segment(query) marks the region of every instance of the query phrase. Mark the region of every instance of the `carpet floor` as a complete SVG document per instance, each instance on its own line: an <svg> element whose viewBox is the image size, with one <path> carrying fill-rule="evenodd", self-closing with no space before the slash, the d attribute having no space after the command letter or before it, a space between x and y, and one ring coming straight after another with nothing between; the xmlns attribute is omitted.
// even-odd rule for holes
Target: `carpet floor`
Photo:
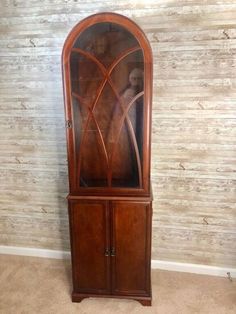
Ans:
<svg viewBox="0 0 236 314"><path fill-rule="evenodd" d="M75 313L84 314L111 314L115 313L130 314L138 314L142 313L153 314L236 314L236 280L231 281L227 278L155 270L152 271L152 286L153 302L152 307L143 307L138 301L118 299L88 298L79 303L72 303L70 293L72 288L70 268L70 262L65 260L60 260L40 258L5 255L0 255L0 314L71 314Z"/></svg>

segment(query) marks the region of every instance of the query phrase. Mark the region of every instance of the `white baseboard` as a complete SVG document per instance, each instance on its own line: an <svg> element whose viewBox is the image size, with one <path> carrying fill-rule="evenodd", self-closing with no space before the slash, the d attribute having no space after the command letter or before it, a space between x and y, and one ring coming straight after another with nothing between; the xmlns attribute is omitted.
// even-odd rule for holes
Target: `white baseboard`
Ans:
<svg viewBox="0 0 236 314"><path fill-rule="evenodd" d="M159 269L163 270L183 272L199 274L210 275L214 276L229 277L228 272L231 278L236 278L236 268L220 267L197 264L183 263L167 261L156 260L152 260L151 267L152 265L152 269ZM70 251L63 251L43 249L33 248L18 247L8 246L0 246L0 254L5 254L26 256L41 257L45 258L64 259L70 259Z"/></svg>
<svg viewBox="0 0 236 314"><path fill-rule="evenodd" d="M25 256L42 257L47 258L62 259L66 259L70 258L70 252L68 251L50 250L46 249L32 248L21 247L7 246L0 246L0 254L4 254L17 255Z"/></svg>
<svg viewBox="0 0 236 314"><path fill-rule="evenodd" d="M152 264L151 262L152 269L158 269L172 271L183 272L199 274L216 276L236 278L236 268L224 267L211 266L199 264L182 263L176 262L157 260L152 260Z"/></svg>

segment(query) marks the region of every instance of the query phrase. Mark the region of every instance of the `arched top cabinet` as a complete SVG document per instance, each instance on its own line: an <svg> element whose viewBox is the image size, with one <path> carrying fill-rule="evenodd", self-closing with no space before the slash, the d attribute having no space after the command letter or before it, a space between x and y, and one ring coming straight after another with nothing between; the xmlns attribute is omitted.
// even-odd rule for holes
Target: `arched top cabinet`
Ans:
<svg viewBox="0 0 236 314"><path fill-rule="evenodd" d="M123 16L112 13L100 13L85 19L74 27L66 39L63 50L62 59L67 135L70 195L115 195L148 196L150 192L150 145L152 82L152 55L150 46L143 32L134 22Z"/></svg>
<svg viewBox="0 0 236 314"><path fill-rule="evenodd" d="M102 13L89 17L75 26L66 40L63 51L62 59L67 135L70 192L68 196L73 284L72 300L78 302L87 297L119 297L138 300L144 305L151 305L151 280L150 276L151 254L151 233L152 199L150 191L150 143L152 76L152 58L150 46L144 34L136 24L125 17L111 13Z"/></svg>

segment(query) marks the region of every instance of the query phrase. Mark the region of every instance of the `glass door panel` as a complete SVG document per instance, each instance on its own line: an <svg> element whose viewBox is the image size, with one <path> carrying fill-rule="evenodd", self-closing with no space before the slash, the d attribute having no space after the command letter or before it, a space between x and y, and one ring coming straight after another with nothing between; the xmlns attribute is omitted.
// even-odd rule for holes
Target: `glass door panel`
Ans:
<svg viewBox="0 0 236 314"><path fill-rule="evenodd" d="M133 139L132 138L132 134L130 130L130 125L126 122L124 122L120 132L116 134L117 141L115 142L113 158L112 157L111 167L112 187L139 187L139 173L136 153L134 147L132 143Z"/></svg>
<svg viewBox="0 0 236 314"><path fill-rule="evenodd" d="M133 130L135 135L136 143L133 144L137 145L141 165L142 167L143 157L143 131L144 133L143 126L143 96L141 93L140 96L136 98L136 99L130 107L128 114L128 117L132 125Z"/></svg>
<svg viewBox="0 0 236 314"><path fill-rule="evenodd" d="M103 76L102 72L98 65L94 62L88 56L81 54L81 52L77 50L73 50L71 54L70 60L71 82L71 89L72 95L76 95L80 96L87 105L91 107L92 103L95 99L98 89L102 82Z"/></svg>
<svg viewBox="0 0 236 314"><path fill-rule="evenodd" d="M135 37L120 25L105 22L96 24L86 29L74 43L70 57L71 94L73 106L73 122L75 131L76 171L78 178L77 182L80 187L142 187L142 157L143 115L143 77L144 65L142 51Z"/></svg>
<svg viewBox="0 0 236 314"><path fill-rule="evenodd" d="M118 100L109 83L106 84L103 90L95 108L94 109L94 117L98 124L104 143L108 159L110 160L115 142L116 135L118 131L119 123L122 116L122 112L119 105Z"/></svg>
<svg viewBox="0 0 236 314"><path fill-rule="evenodd" d="M88 122L87 128L85 128L82 133L82 137L78 159L77 161L78 165L78 176L80 179L80 187L93 187L95 186L100 187L107 186L108 165L104 148L102 144L102 139L96 123L95 123L93 118Z"/></svg>
<svg viewBox="0 0 236 314"><path fill-rule="evenodd" d="M89 27L79 36L75 42L73 47L81 49L85 51L93 56L106 67L107 67L126 49L139 45L135 37L123 27L117 24L108 22L94 24Z"/></svg>

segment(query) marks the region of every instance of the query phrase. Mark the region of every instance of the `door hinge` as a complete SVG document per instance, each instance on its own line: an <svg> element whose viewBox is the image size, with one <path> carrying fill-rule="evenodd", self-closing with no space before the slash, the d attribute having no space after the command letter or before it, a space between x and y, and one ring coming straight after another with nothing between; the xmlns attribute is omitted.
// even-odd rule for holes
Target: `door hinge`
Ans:
<svg viewBox="0 0 236 314"><path fill-rule="evenodd" d="M67 120L66 123L66 128L72 128L72 121L71 120Z"/></svg>

